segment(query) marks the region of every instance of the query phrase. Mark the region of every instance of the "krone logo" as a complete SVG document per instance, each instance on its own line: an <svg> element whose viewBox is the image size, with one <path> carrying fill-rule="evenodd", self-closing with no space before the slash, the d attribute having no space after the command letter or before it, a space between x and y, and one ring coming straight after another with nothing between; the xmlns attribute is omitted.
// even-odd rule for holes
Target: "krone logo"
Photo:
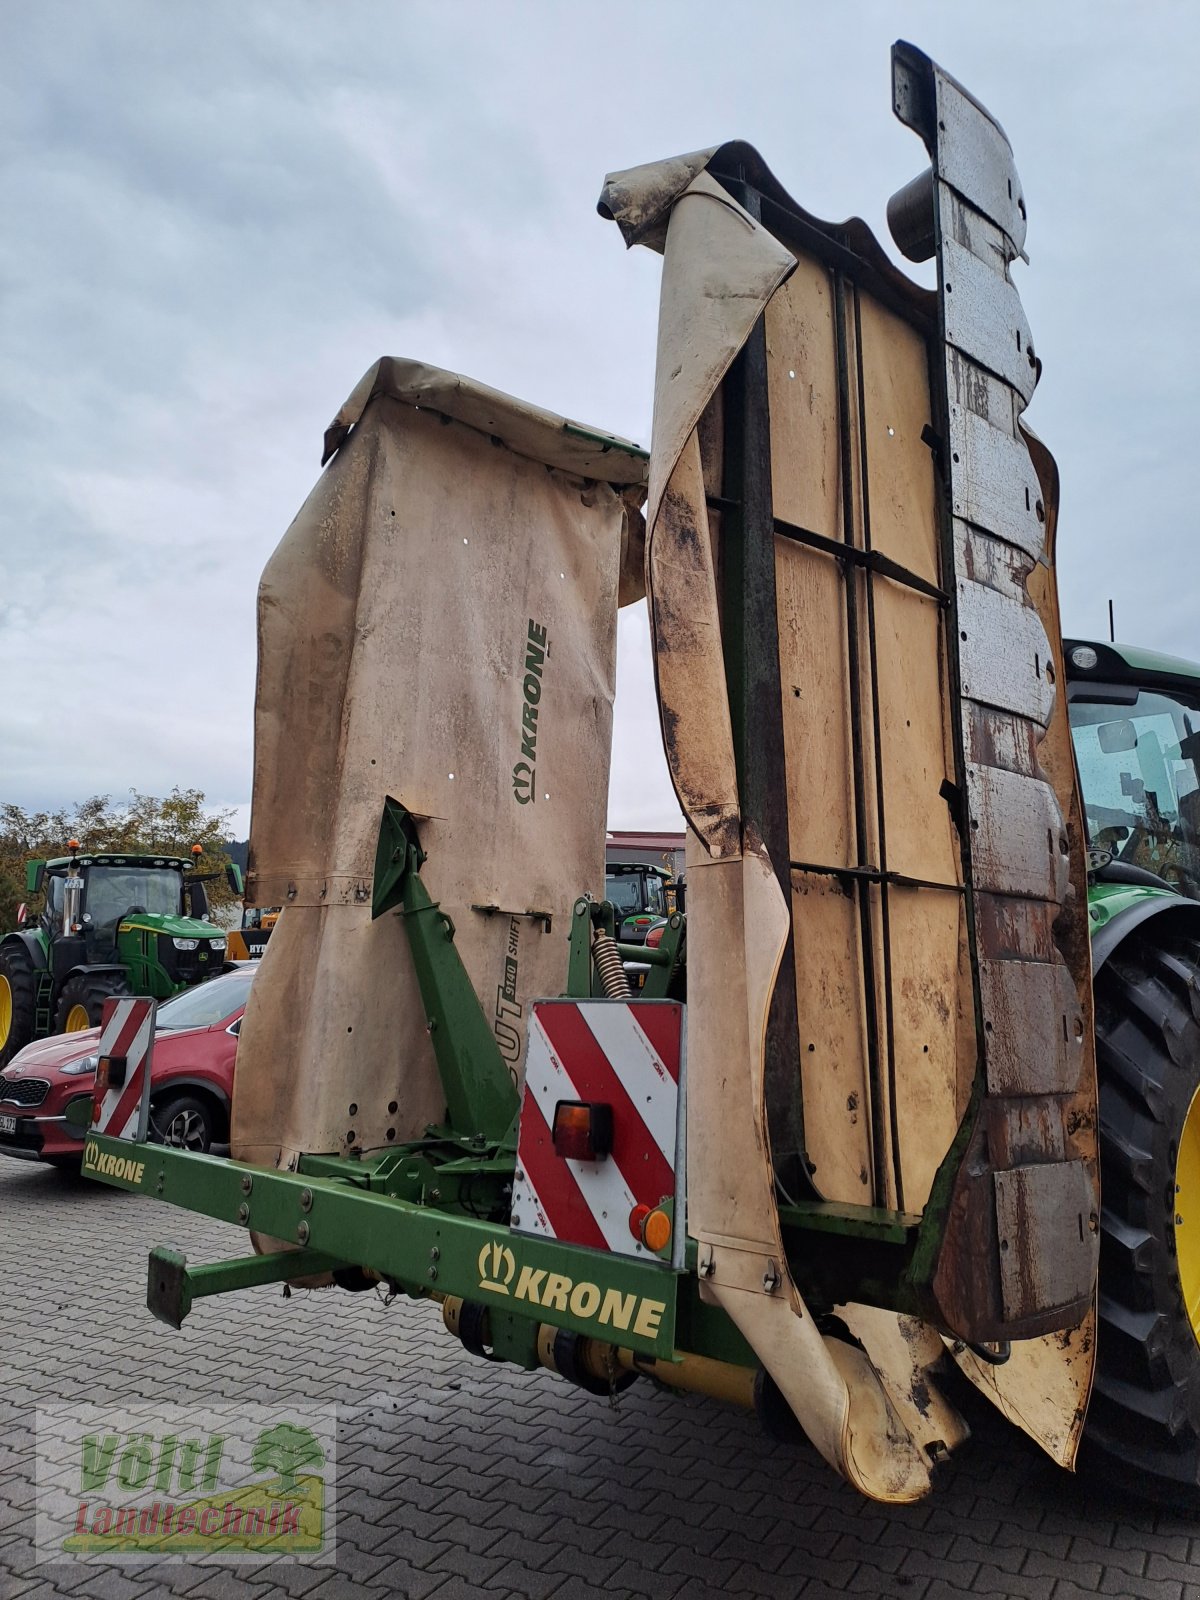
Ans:
<svg viewBox="0 0 1200 1600"><path fill-rule="evenodd" d="M481 1289L507 1295L516 1269L514 1254L507 1246L494 1242L482 1246L478 1260Z"/></svg>
<svg viewBox="0 0 1200 1600"><path fill-rule="evenodd" d="M632 1333L649 1341L658 1339L667 1302L646 1297L617 1286L604 1288L592 1281L578 1280L545 1267L522 1265L514 1287L510 1288L517 1270L512 1250L497 1242L483 1245L478 1258L480 1290L511 1297L554 1313Z"/></svg>
<svg viewBox="0 0 1200 1600"><path fill-rule="evenodd" d="M534 778L533 770L526 761L522 760L513 767L512 782L514 795L518 803L524 805L532 802L534 798L533 790Z"/></svg>
<svg viewBox="0 0 1200 1600"><path fill-rule="evenodd" d="M103 1177L109 1177L135 1184L141 1184L146 1164L131 1157L117 1156L101 1151L89 1140L84 1147L83 1165L85 1170L94 1172Z"/></svg>
<svg viewBox="0 0 1200 1600"><path fill-rule="evenodd" d="M513 795L519 805L528 805L536 800L536 768L538 728L545 666L550 649L547 627L529 618L525 645L524 670L522 689L520 757L512 770Z"/></svg>

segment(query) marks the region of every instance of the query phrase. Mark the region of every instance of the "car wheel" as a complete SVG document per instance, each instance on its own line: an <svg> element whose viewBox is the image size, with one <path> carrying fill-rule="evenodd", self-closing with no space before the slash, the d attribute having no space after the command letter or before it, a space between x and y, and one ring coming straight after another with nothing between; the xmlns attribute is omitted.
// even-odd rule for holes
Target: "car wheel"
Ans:
<svg viewBox="0 0 1200 1600"><path fill-rule="evenodd" d="M150 1139L154 1142L201 1153L208 1152L214 1139L213 1114L210 1106L195 1095L172 1095L150 1106Z"/></svg>

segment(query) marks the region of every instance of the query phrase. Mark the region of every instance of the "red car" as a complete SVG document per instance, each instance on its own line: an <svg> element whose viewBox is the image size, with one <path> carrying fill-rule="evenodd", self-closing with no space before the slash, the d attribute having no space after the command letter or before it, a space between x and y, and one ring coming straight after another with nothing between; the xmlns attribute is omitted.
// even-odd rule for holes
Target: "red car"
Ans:
<svg viewBox="0 0 1200 1600"><path fill-rule="evenodd" d="M159 1005L152 1062L151 1137L165 1143L203 1152L227 1142L237 1038L255 967L254 963L189 989ZM0 1154L43 1161L62 1167L79 1166L83 1140L65 1122L66 1105L76 1099L91 1099L100 1029L94 1028L37 1041L20 1050L0 1076Z"/></svg>

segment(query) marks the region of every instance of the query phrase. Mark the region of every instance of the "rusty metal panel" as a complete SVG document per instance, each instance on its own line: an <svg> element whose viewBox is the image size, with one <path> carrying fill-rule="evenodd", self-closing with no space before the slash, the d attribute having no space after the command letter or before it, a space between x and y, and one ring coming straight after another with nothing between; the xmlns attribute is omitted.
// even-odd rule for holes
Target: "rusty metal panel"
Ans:
<svg viewBox="0 0 1200 1600"><path fill-rule="evenodd" d="M1036 722L1043 728L1048 724L1055 704L1055 687L1045 668L1051 665L1051 650L1040 617L1023 596L1016 604L1005 592L965 579L958 584L958 615L963 693L978 702L1015 713Z"/></svg>
<svg viewBox="0 0 1200 1600"><path fill-rule="evenodd" d="M1014 247L1014 255L1023 254L1027 218L1021 183L1013 159L1011 147L1001 127L985 109L946 73L934 66L933 74L938 132L938 178L1004 230ZM902 61L895 69L894 86L897 114L905 121L910 120L899 104L905 73Z"/></svg>
<svg viewBox="0 0 1200 1600"><path fill-rule="evenodd" d="M993 268L976 253L950 236L942 242L942 266L948 290L946 302L946 339L951 345L1017 390L1028 403L1038 380L1031 333L1016 287L1006 280L998 278Z"/></svg>
<svg viewBox="0 0 1200 1600"><path fill-rule="evenodd" d="M1001 1096L1063 1094L1075 1091L1080 1077L1080 1061L1087 1047L1083 1012L1074 982L1065 964L1053 962L1034 963L1011 960L983 960L980 964L981 997L985 1031L988 1037L987 1076L990 1093ZM1065 1048L1030 1050L1029 1039L1059 1041Z"/></svg>
<svg viewBox="0 0 1200 1600"><path fill-rule="evenodd" d="M1013 1323L1055 1306L1068 1306L1090 1295L1092 1284L1090 1253L1080 1247L1094 1238L1095 1203L1090 1176L1083 1162L1058 1163L1021 1166L994 1174L1004 1314Z"/></svg>
<svg viewBox="0 0 1200 1600"><path fill-rule="evenodd" d="M1039 502L1039 484L1025 445L1009 426L1001 426L965 406L953 405L950 416L950 456L956 470L952 475L952 501L954 514L1005 539L1036 560L1045 541L1034 509Z"/></svg>
<svg viewBox="0 0 1200 1600"><path fill-rule="evenodd" d="M981 888L1004 894L1062 902L1067 882L1066 840L1061 812L1054 792L1045 781L991 766L970 764L966 768L974 881Z"/></svg>

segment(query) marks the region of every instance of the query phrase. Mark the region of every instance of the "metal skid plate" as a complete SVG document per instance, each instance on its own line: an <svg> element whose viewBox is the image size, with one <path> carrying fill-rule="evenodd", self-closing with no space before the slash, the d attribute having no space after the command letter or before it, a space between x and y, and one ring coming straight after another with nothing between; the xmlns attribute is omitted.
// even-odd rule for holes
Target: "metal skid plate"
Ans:
<svg viewBox="0 0 1200 1600"><path fill-rule="evenodd" d="M974 913L982 1068L980 1113L955 1179L938 1280L948 1309L976 1304L980 1249L997 1252L1002 1300L991 1337L1069 1323L1086 1308L1095 1278L1097 1251L1095 1172L1072 1151L1066 1125L1072 1097L1086 1091L1090 1065L1077 982L1053 933L1070 893L1071 848L1060 798L1037 758L1056 708L1056 657L1027 586L1037 564L1052 560L1045 493L1019 421L1039 376L1030 331L1009 268L1025 251L1026 207L1008 141L992 117L926 56L902 43L893 52L894 106L898 117L921 136L929 153L942 351L946 438L943 465L952 517L951 545L958 558L955 628L966 821L964 856Z"/></svg>

